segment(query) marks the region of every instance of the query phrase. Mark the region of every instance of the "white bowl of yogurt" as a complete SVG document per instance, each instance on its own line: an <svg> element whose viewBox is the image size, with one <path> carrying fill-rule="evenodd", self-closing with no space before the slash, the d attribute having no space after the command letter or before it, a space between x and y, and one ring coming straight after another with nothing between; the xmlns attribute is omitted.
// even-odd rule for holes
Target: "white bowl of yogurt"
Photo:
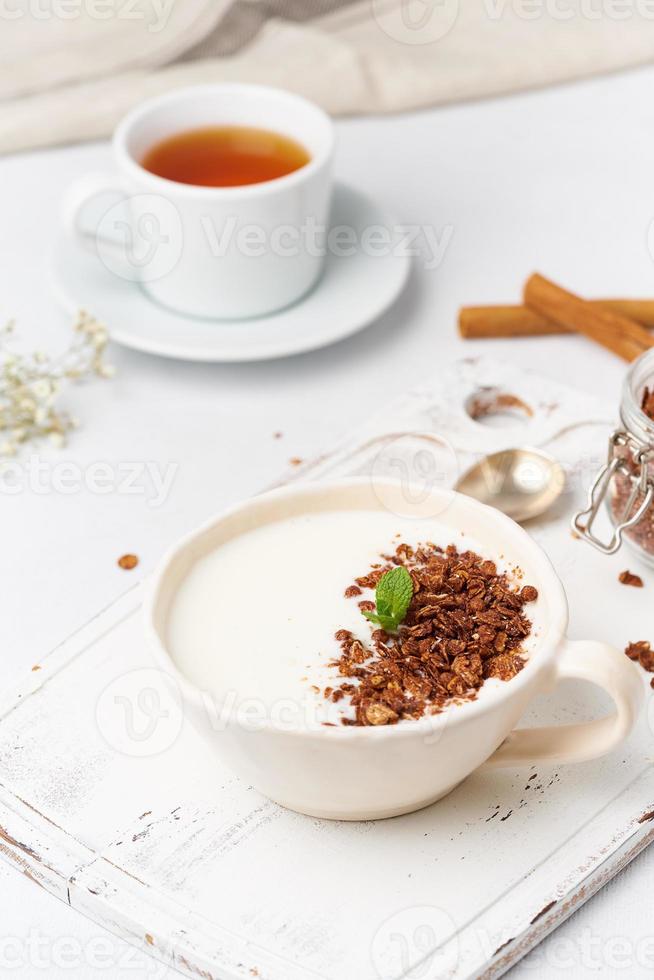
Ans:
<svg viewBox="0 0 654 980"><path fill-rule="evenodd" d="M539 763L579 762L606 754L630 732L644 694L634 665L619 652L602 642L566 640L568 613L564 589L545 553L522 528L499 512L451 490L412 494L399 482L363 479L286 487L268 492L227 510L177 544L162 561L145 604L145 629L159 664L180 690L189 719L212 743L220 758L264 795L289 808L318 817L355 820L389 817L419 809L441 798L481 765L519 767ZM336 630L347 629L357 638L371 628L356 604L344 597L345 586L400 540L413 546L423 542L468 549L503 568L515 570L538 590L538 599L528 608L532 629L524 644L524 668L508 681L487 680L471 701L453 701L434 713L381 726L353 725L347 698L334 703L323 692L338 683ZM615 713L589 723L513 731L534 696L565 678L587 679L607 690L616 705Z"/></svg>

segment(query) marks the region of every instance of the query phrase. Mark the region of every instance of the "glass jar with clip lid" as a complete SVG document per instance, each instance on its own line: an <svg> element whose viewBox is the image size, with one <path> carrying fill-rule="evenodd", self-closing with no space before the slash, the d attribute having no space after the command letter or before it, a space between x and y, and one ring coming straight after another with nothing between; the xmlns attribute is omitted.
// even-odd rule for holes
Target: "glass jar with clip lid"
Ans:
<svg viewBox="0 0 654 980"><path fill-rule="evenodd" d="M575 533L605 554L613 554L618 551L624 539L647 564L654 566L654 348L644 353L633 362L625 378L620 409L620 426L609 436L608 457L590 489L587 507L575 515L572 526ZM612 534L605 541L595 530L596 519L604 502L607 506L612 526Z"/></svg>

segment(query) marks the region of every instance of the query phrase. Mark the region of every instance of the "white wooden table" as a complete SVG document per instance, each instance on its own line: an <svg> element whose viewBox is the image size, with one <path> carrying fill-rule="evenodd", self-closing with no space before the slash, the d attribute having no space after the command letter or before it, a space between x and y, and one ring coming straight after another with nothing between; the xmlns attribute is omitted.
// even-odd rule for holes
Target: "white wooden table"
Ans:
<svg viewBox="0 0 654 980"><path fill-rule="evenodd" d="M647 248L647 231L654 214L651 102L654 68L520 96L387 119L358 119L339 122L338 176L383 198L401 220L455 229L441 268L428 272L417 263L409 290L390 314L360 336L325 351L271 364L220 367L170 363L116 349L110 352L118 377L70 391L68 404L84 425L54 461L69 460L82 467L99 460L114 464L138 461L177 465L172 490L162 507L150 507L147 494L37 493L30 489L2 500L3 611L0 633L5 678L27 671L42 655L154 565L163 547L218 509L276 479L290 458L315 456L376 404L455 358L490 346L463 344L455 334L455 312L461 303L514 300L524 277L536 268L585 294L654 295L654 265ZM77 174L109 166L109 149L104 143L0 160L0 316L17 316L26 343L56 348L67 342L67 322L54 305L45 272L46 255L56 232L60 194ZM17 977L96 978L160 977L164 967L108 935L1 864L0 973ZM519 976L555 977L566 967L578 976L645 977L654 969L654 931L648 895L654 855L646 853L513 970ZM571 337L495 343L491 352L618 402L623 365L609 354ZM131 574L116 568L116 558L125 551L137 552L142 562Z"/></svg>

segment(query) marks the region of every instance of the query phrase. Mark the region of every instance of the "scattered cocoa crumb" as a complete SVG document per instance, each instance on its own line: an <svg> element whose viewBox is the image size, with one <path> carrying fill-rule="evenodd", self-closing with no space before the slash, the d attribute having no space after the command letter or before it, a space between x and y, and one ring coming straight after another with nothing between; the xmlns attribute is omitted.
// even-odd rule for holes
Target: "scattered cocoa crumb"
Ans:
<svg viewBox="0 0 654 980"><path fill-rule="evenodd" d="M645 386L641 401L641 410L647 415L649 419L654 420L654 388L650 389Z"/></svg>
<svg viewBox="0 0 654 980"><path fill-rule="evenodd" d="M273 438L277 440L282 438L283 437L283 433L281 431L277 431L273 433Z"/></svg>
<svg viewBox="0 0 654 980"><path fill-rule="evenodd" d="M356 585L349 585L345 590L344 595L347 599L362 594L362 590Z"/></svg>
<svg viewBox="0 0 654 980"><path fill-rule="evenodd" d="M117 562L120 567L125 570L132 570L138 565L139 561L138 557L136 555L127 553L120 557Z"/></svg>
<svg viewBox="0 0 654 980"><path fill-rule="evenodd" d="M37 664L37 665L32 666L31 670L33 671L31 672L36 672L40 670L41 670L41 666Z"/></svg>
<svg viewBox="0 0 654 980"><path fill-rule="evenodd" d="M650 681L650 688L651 686L654 690L654 676Z"/></svg>
<svg viewBox="0 0 654 980"><path fill-rule="evenodd" d="M642 588L644 584L642 579L639 575L631 573L629 570L625 570L619 574L619 581L621 584L635 587Z"/></svg>
<svg viewBox="0 0 654 980"><path fill-rule="evenodd" d="M148 945L154 945L154 940L151 934L147 933L145 935L145 939Z"/></svg>
<svg viewBox="0 0 654 980"><path fill-rule="evenodd" d="M638 661L643 669L649 672L654 672L654 653L648 641L641 640L629 643L624 652L628 658L634 661Z"/></svg>
<svg viewBox="0 0 654 980"><path fill-rule="evenodd" d="M289 464L293 466L299 466L303 463L303 459L299 457L293 457L289 460Z"/></svg>
<svg viewBox="0 0 654 980"><path fill-rule="evenodd" d="M404 623L395 635L378 628L373 629L367 645L345 629L337 630L335 637L341 648L341 656L331 664L344 679L339 686L324 688L323 696L335 703L347 697L355 710L355 718L341 718L343 725L371 726L394 724L403 719L415 719L440 712L445 704L457 700L473 700L486 679L510 680L524 667L522 644L532 629L522 607L538 598L537 590L528 584L517 590L505 573L499 573L495 564L470 551L460 553L453 544L444 550L432 544L414 547L400 543L386 562L356 579L356 593L346 590L346 596L374 589L382 576L394 566L404 565L413 580L413 597ZM374 610L374 602L362 599L357 606Z"/></svg>

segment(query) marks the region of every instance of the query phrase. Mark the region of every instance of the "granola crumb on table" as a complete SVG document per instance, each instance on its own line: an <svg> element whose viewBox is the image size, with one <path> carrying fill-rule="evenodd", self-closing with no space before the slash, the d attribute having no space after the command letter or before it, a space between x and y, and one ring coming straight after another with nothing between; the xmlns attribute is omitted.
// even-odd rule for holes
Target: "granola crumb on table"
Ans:
<svg viewBox="0 0 654 980"><path fill-rule="evenodd" d="M132 570L138 565L139 561L138 557L136 555L128 553L123 555L118 559L117 563L119 567L125 570Z"/></svg>
<svg viewBox="0 0 654 980"><path fill-rule="evenodd" d="M654 672L654 653L649 642L641 639L640 641L630 642L625 649L625 654L631 660L639 662L642 668L649 672Z"/></svg>
<svg viewBox="0 0 654 980"><path fill-rule="evenodd" d="M531 633L531 623L524 613L524 606L538 599L537 589L530 585L514 586L505 573L498 572L496 564L470 551L459 552L453 544L444 550L429 543L415 548L401 542L393 555L383 556L384 563L373 567L345 590L345 596L354 598L366 590L374 590L381 577L396 565L404 565L411 576L414 590L407 617L395 635L377 627L366 644L344 628L334 633L342 653L330 666L336 668L344 681L324 689L323 696L335 703L347 697L356 714L341 719L343 725L372 726L387 725L440 712L449 702L473 700L486 679L493 678L507 681L524 667L523 642ZM357 603L361 609L375 609L373 601L363 599Z"/></svg>

